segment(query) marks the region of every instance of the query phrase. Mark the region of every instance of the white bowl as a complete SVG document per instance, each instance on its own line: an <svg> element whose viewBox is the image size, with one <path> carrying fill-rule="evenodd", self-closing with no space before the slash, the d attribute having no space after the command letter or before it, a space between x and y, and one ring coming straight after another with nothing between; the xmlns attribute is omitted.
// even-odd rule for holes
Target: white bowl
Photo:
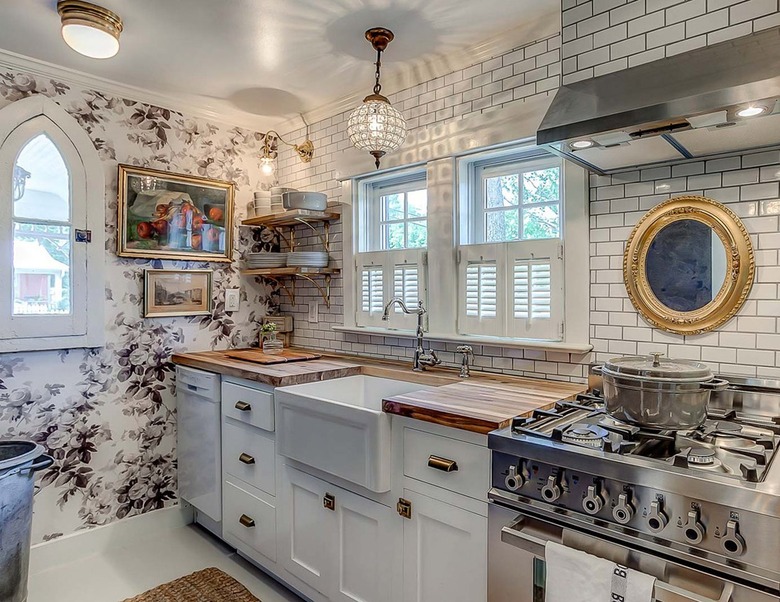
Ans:
<svg viewBox="0 0 780 602"><path fill-rule="evenodd" d="M327 194L316 192L297 192L287 192L282 195L283 206L287 209L300 209L318 211L324 211L327 207Z"/></svg>

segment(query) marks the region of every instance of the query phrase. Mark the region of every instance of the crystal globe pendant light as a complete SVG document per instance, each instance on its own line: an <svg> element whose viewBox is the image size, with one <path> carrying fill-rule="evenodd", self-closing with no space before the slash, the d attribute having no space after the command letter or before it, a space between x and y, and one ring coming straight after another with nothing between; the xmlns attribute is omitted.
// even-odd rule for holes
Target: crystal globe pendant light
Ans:
<svg viewBox="0 0 780 602"><path fill-rule="evenodd" d="M391 105L388 99L381 94L380 73L382 53L394 38L394 34L386 28L373 28L366 31L365 36L377 52L375 83L372 94L365 97L362 105L353 111L349 118L347 132L351 142L357 149L369 152L375 159L375 165L379 169L381 158L386 154L397 150L404 141L407 131L406 123L401 113Z"/></svg>

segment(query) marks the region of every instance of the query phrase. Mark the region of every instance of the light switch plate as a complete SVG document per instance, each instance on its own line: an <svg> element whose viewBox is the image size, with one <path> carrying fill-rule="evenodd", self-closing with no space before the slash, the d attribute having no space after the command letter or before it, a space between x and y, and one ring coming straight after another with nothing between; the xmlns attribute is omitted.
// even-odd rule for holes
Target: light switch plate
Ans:
<svg viewBox="0 0 780 602"><path fill-rule="evenodd" d="M319 304L315 301L311 301L308 305L309 310L308 313L308 323L318 323L318 308Z"/></svg>
<svg viewBox="0 0 780 602"><path fill-rule="evenodd" d="M231 312L238 311L240 306L240 289L236 288L232 289L225 289L225 311Z"/></svg>

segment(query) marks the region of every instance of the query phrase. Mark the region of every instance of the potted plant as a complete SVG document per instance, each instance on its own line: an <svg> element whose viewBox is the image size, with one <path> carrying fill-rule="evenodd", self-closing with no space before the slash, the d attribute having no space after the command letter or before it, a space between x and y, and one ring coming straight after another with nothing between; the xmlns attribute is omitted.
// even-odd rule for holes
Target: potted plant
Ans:
<svg viewBox="0 0 780 602"><path fill-rule="evenodd" d="M276 333L277 329L277 325L272 322L267 322L261 326L261 333L262 349L265 354L280 354L283 350L283 342L277 339Z"/></svg>

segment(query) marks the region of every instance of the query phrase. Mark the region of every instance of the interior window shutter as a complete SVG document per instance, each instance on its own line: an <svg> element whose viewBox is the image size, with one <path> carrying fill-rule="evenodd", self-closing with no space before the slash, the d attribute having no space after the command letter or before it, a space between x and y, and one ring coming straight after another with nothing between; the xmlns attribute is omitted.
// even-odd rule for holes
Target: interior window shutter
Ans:
<svg viewBox="0 0 780 602"><path fill-rule="evenodd" d="M356 315L356 324L363 326L383 326L381 318L383 312L385 300L385 286L386 268L384 260L384 253L363 253L356 256L356 263L358 294L358 301Z"/></svg>
<svg viewBox="0 0 780 602"><path fill-rule="evenodd" d="M420 300L427 304L426 273L426 252L421 250L388 251L389 263L392 267L392 296L401 298L410 310L416 308ZM386 323L388 327L411 330L416 328L417 316L404 314L401 308L396 305L390 316L390 320Z"/></svg>
<svg viewBox="0 0 780 602"><path fill-rule="evenodd" d="M503 291L506 287L503 277L505 263L503 245L470 245L459 249L459 331L466 334L497 336L504 336L504 324L506 308Z"/></svg>
<svg viewBox="0 0 780 602"><path fill-rule="evenodd" d="M515 243L510 246L509 254L511 258L509 264L511 283L509 304L513 307L507 324L512 336L524 338L554 340L562 338L561 327L563 323L563 260L559 240Z"/></svg>

